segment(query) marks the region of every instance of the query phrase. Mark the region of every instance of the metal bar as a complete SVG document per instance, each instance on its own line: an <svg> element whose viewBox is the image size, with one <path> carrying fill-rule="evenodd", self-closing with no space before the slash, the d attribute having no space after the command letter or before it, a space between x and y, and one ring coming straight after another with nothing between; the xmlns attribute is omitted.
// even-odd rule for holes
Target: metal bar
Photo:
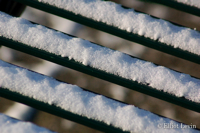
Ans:
<svg viewBox="0 0 200 133"><path fill-rule="evenodd" d="M76 114L73 113L60 108L55 105L50 105L48 104L34 99L23 95L15 92L13 92L9 90L4 88L0 88L0 96L5 98L11 100L22 103L37 109L54 115L70 120L75 122L86 126L103 132L108 132L125 133L129 133L127 132L126 132L121 129L117 128L112 125L109 125L105 123L95 120L89 118Z"/></svg>
<svg viewBox="0 0 200 133"><path fill-rule="evenodd" d="M157 98L166 101L183 107L197 112L200 112L200 104L198 103L193 102L183 97L177 97L168 93L162 91L156 90L156 89L149 86L147 84L139 83L136 81L129 80L116 75L111 74L107 72L99 70L96 68L84 65L71 59L70 61L68 57L63 57L50 53L46 51L35 48L32 47L22 43L9 39L0 36L0 44L13 49L29 54L43 59L56 63L60 65L65 66L70 68L84 73L107 81L123 86L128 88Z"/></svg>
<svg viewBox="0 0 200 133"><path fill-rule="evenodd" d="M58 16L66 18L84 25L100 30L108 33L122 38L131 41L142 44L142 45L161 51L178 57L195 63L200 64L200 56L178 48L175 48L164 43L159 42L143 36L139 36L138 34L128 33L127 31L118 29L117 27L113 27L112 25L108 25L102 22L98 22L80 15L75 14L75 13L58 8L50 5L39 2L36 0L14 0L22 3L35 8L48 12Z"/></svg>
<svg viewBox="0 0 200 133"><path fill-rule="evenodd" d="M84 116L77 114L75 114L69 111L63 109L59 107L55 104L49 104L45 102L40 101L34 98L35 97L30 97L19 92L15 92L10 89L0 87L0 97L3 97L7 99L22 103L37 109L66 119L73 121L86 126L96 129L100 131L107 132L114 132L119 133L124 132L122 133L127 133L130 131L124 131L121 129L109 124L109 125L103 122L98 121L91 118L88 118ZM120 103L128 105L129 104L104 96L105 97L109 99L113 100ZM83 90L88 92L89 93L93 93L97 95L101 95L99 94L82 88ZM68 84L68 83L55 79L56 80L59 82L65 83ZM167 118L156 114L155 114L156 115L160 117ZM40 73L35 72L33 71L31 71L38 74ZM18 67L20 66L18 66L11 64L12 65ZM19 67L23 69L26 69L21 67ZM174 121L176 120L170 119ZM181 122L175 121L179 123ZM39 74L41 75L43 75L44 74ZM32 70L27 70L30 71ZM195 129L198 130L200 129Z"/></svg>

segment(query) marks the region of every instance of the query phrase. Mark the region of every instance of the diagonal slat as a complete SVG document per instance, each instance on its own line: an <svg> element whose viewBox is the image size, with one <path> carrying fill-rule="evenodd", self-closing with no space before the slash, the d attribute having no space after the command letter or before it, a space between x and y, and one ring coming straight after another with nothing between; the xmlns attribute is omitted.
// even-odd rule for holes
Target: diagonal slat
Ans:
<svg viewBox="0 0 200 133"><path fill-rule="evenodd" d="M174 25L172 23L151 17L142 13L138 13L131 9L124 9L121 5L110 2L101 1L97 0L91 0L89 4L87 0L81 0L83 1L76 0L71 3L67 0L63 1L59 0L57 1L39 0L14 0L35 8L57 15L71 20L93 28L106 32L131 41L136 42L145 46L167 53L189 61L200 64L200 52L196 49L200 49L199 40L200 33L194 30ZM113 12L109 12L111 8ZM170 31L165 31L168 29Z"/></svg>
<svg viewBox="0 0 200 133"><path fill-rule="evenodd" d="M5 21L3 21L0 26L1 30L0 43L3 45L17 50L49 61L68 67L73 69L102 79L146 94L181 106L198 112L200 111L199 85L199 79L194 78L188 75L174 71L164 67L155 65L155 64L138 59L117 51L115 51L105 47L97 45L88 41L69 36L65 34L47 28L40 25L33 24L26 20L18 18L14 18L3 13L4 17L1 19Z"/></svg>
<svg viewBox="0 0 200 133"><path fill-rule="evenodd" d="M162 124L167 123L175 125L180 127L185 125L170 119L159 116L147 111L138 108L132 105L128 105L120 102L113 99L108 98L101 95L92 93L82 89L77 86L68 84L54 79L51 77L44 76L29 70L9 64L0 60L0 72L1 79L0 96L4 97L8 99L23 103L33 107L40 110L71 120L98 130L106 132L145 132L143 133L151 132L161 132L163 129ZM166 129L172 132L194 132L198 132L198 130L190 129L176 128L174 129Z"/></svg>

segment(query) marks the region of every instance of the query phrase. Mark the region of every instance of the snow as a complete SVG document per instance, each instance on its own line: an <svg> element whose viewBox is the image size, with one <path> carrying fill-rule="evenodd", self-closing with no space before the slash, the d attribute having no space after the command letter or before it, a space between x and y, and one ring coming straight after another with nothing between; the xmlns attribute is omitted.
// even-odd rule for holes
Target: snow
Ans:
<svg viewBox="0 0 200 133"><path fill-rule="evenodd" d="M94 68L105 71L124 78L139 82L144 84L148 84L152 87L177 96L180 97L184 97L195 102L200 103L200 83L198 79L193 78L189 75L176 72L164 67L160 66L156 66L155 64L137 59L120 52L112 50L108 48L97 45L85 40L68 36L62 33L51 30L39 25L32 24L26 20L19 18L14 18L3 13L0 13L0 35L21 42L30 46L50 52L63 57L67 57L83 64L84 65L88 65Z"/></svg>
<svg viewBox="0 0 200 133"><path fill-rule="evenodd" d="M33 47L47 51L63 57L67 57L83 64L84 65L88 65L94 68L108 72L118 76L145 84L149 84L149 86L180 97L184 97L195 102L200 103L200 83L198 79L193 78L189 75L176 72L164 67L160 66L156 66L155 64L130 57L130 56L120 52L112 50L108 48L97 45L85 40L68 36L62 33L51 30L39 25L32 24L26 20L19 18L14 18L3 13L0 13L0 35L7 38L13 39Z"/></svg>
<svg viewBox="0 0 200 133"><path fill-rule="evenodd" d="M25 122L14 119L7 116L3 114L0 114L0 132L3 133L53 133L53 132L44 128L40 127L37 126L29 122Z"/></svg>
<svg viewBox="0 0 200 133"><path fill-rule="evenodd" d="M27 121L31 121L37 112L36 109L33 108L25 105L23 104L18 103L14 103L9 109L4 112L4 114L5 114L11 117L21 120ZM58 65L50 62L44 61L42 63L32 66L31 69L32 70L36 72L50 76L54 76L57 72L61 70L61 71L64 70L64 67ZM22 65L16 62L15 63L15 64L20 65Z"/></svg>
<svg viewBox="0 0 200 133"><path fill-rule="evenodd" d="M11 107L7 109L4 113L5 114L9 116L20 120L27 121L31 121L37 112L36 109L33 108L25 105L23 104L18 103L14 103ZM47 61L43 61L42 63L35 65L31 67L31 70L50 76L54 76L57 72L61 70L61 71L64 70L64 67L58 65ZM6 49L4 46L3 49L1 48L2 53L7 52L6 54L10 55L12 58L12 51L9 50L11 49ZM5 60L7 59L7 61L11 61L10 58L6 58L4 56L0 58L3 58ZM17 62L13 62L19 66L23 64L21 64ZM26 67L28 67L27 65Z"/></svg>
<svg viewBox="0 0 200 133"><path fill-rule="evenodd" d="M175 0L175 1L186 4L192 6L194 6L200 8L200 1L198 0Z"/></svg>
<svg viewBox="0 0 200 133"><path fill-rule="evenodd" d="M174 48L178 48L200 55L200 36L199 32L186 28L176 26L166 21L159 19L153 18L150 16L146 14L140 13L135 12L133 9L125 9L121 7L121 5L111 2L99 0L44 0L39 0L39 2L44 3L55 6L62 9L90 18L96 21L105 23L126 31L132 33L138 34L154 40L158 40L160 42L165 43L174 47Z"/></svg>
<svg viewBox="0 0 200 133"><path fill-rule="evenodd" d="M26 69L20 68L0 60L0 75L1 79L0 82L0 86L4 88L8 88L10 91L17 92L21 94L35 99L49 104L53 104L66 110L72 112L76 114L107 123L109 125L111 124L124 130L125 131L137 132L150 133L148 132L163 133L168 132L173 133L182 132L186 133L193 132L197 132L196 130L188 128L175 128L168 129L158 128L158 125L166 123L171 124L177 125L181 127L181 124L167 118L160 117L152 113L138 108L132 105L128 105L106 98L106 97L82 90L82 89L75 85L71 85L66 83L60 82L50 77L44 76L28 70ZM6 123L4 119L0 119L1 123ZM5 125L1 126L6 128L10 125ZM24 126L23 128L29 128L29 123L28 126ZM22 130L22 128L18 128L18 130Z"/></svg>

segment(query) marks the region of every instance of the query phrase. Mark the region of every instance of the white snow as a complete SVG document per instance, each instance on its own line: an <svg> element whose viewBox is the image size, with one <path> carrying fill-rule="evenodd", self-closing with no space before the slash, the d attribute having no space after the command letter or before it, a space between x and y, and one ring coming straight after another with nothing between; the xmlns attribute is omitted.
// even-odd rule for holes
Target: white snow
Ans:
<svg viewBox="0 0 200 133"><path fill-rule="evenodd" d="M175 1L186 4L192 6L194 6L200 8L200 1L198 0L175 0Z"/></svg>
<svg viewBox="0 0 200 133"><path fill-rule="evenodd" d="M144 84L148 83L152 87L177 96L180 97L184 97L190 100L200 103L200 83L198 79L193 78L189 75L176 72L164 67L160 66L156 66L155 64L137 59L120 52L112 50L108 48L97 45L85 40L68 36L56 31L48 29L40 25L36 25L32 24L26 20L19 18L14 18L3 13L0 13L0 35L8 38L13 39L33 47L39 48L63 57L67 57L83 64L84 65L88 65L90 66L127 79L140 82Z"/></svg>
<svg viewBox="0 0 200 133"><path fill-rule="evenodd" d="M160 19L156 19L151 17L148 15L140 13L135 12L133 9L125 9L121 7L121 5L111 2L99 0L44 0L39 0L39 2L44 3L55 6L62 9L90 18L96 21L102 22L113 26L131 33L135 33L158 41L172 46L176 48L180 48L187 51L200 55L200 36L199 32L192 30L188 28L184 28L176 26L166 21Z"/></svg>
<svg viewBox="0 0 200 133"><path fill-rule="evenodd" d="M150 112L137 108L132 105L128 105L106 98L106 97L89 92L83 90L77 86L64 83L56 80L52 78L29 71L26 69L20 68L2 61L0 59L0 86L9 89L10 91L17 92L21 94L49 104L53 104L61 108L79 115L85 116L89 118L104 122L108 124L111 124L122 129L126 131L137 132L150 133L148 132L161 133L168 132L173 133L182 132L186 133L192 132L196 132L198 131L188 128L185 129L181 128L181 124L167 118L163 118L156 115ZM176 128L168 129L158 128L158 125L162 125L166 123L180 126ZM0 119L1 123L6 123L4 119ZM10 125L5 125L1 127L8 127ZM25 127L29 128L28 127L25 123Z"/></svg>
<svg viewBox="0 0 200 133"><path fill-rule="evenodd" d="M3 114L0 114L0 132L3 133L53 133L53 132L44 128L40 127L37 126L29 122L25 122L14 119L7 116Z"/></svg>
<svg viewBox="0 0 200 133"><path fill-rule="evenodd" d="M32 117L35 115L36 111L34 108L27 106L23 104L18 103L14 103L12 106L7 109L4 113L5 114L11 117L15 118L19 120L28 121L32 120ZM47 61L43 61L42 63L32 66L31 65L31 70L50 76L54 76L58 71L60 71L64 70L64 67L61 66ZM0 55L1 59L5 60L9 62L11 62L20 66L25 66L17 62L13 62L14 53L13 52L11 49L4 47L3 46L0 50ZM27 65L26 67L28 67ZM66 68L65 70L66 71Z"/></svg>

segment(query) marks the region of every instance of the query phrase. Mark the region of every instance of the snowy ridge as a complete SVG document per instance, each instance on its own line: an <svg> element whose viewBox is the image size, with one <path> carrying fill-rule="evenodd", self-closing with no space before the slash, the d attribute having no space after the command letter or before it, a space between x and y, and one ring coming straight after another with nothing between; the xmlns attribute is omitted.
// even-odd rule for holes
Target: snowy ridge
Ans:
<svg viewBox="0 0 200 133"><path fill-rule="evenodd" d="M14 18L10 16L0 12L0 35L4 37L18 41L30 46L50 52L63 57L67 57L83 64L88 65L94 68L102 70L106 72L111 73L118 76L145 84L148 83L152 87L165 92L169 93L178 97L184 97L187 99L200 103L200 83L198 79L193 78L189 75L176 72L164 67L160 66L156 66L155 64L137 59L120 52L112 50L108 48L97 45L85 40L68 36L62 33L54 31L40 25L36 25L32 24L28 21L20 18Z"/></svg>
<svg viewBox="0 0 200 133"><path fill-rule="evenodd" d="M180 3L182 3L192 6L200 8L200 1L198 0L174 0Z"/></svg>
<svg viewBox="0 0 200 133"><path fill-rule="evenodd" d="M14 119L2 114L0 114L0 132L3 133L56 133L54 132L53 132L47 129L40 127L37 126L29 122L17 121L19 120Z"/></svg>
<svg viewBox="0 0 200 133"><path fill-rule="evenodd" d="M175 48L180 48L180 49L188 51L195 54L200 55L200 34L196 31L192 30L188 28L184 28L176 26L166 21L160 19L156 19L151 17L148 15L140 13L135 12L133 9L125 9L121 7L121 5L111 2L99 0L44 0L39 0L39 2L48 4L74 13L77 14L81 15L85 17L90 18L96 21L105 23L112 26L116 27L122 30L126 30L128 32L138 34L154 40L158 40L160 42L165 43L174 47Z"/></svg>
<svg viewBox="0 0 200 133"><path fill-rule="evenodd" d="M7 88L11 91L20 93L21 94L49 104L53 104L66 110L74 113L80 115L100 121L102 121L108 124L111 124L124 130L124 131L139 132L147 133L152 132L159 133L163 133L167 132L174 133L180 132L181 133L197 132L196 130L188 128L180 128L181 124L167 118L160 117L150 112L137 108L132 105L128 105L112 100L100 95L85 91L75 85L71 85L66 83L60 82L52 78L29 71L26 69L20 68L0 60L0 78L1 76L0 85L2 87ZM167 123L179 126L179 128L169 129L163 130L162 124ZM161 125L161 129L157 127Z"/></svg>

